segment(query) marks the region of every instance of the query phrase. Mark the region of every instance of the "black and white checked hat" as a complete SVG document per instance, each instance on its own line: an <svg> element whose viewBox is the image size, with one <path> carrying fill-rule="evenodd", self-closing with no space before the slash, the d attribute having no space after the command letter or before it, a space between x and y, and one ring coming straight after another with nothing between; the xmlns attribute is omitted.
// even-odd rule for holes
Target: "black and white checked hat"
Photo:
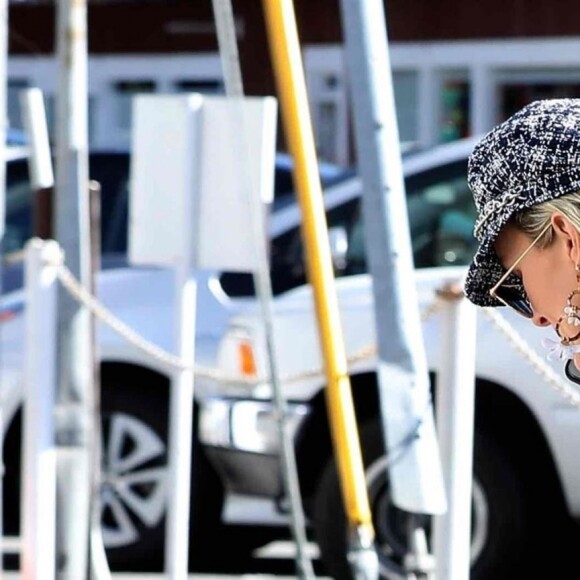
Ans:
<svg viewBox="0 0 580 580"><path fill-rule="evenodd" d="M501 306L500 302L490 297L489 292L505 271L496 254L493 245L503 226L516 214L525 209L569 193L580 190L580 99L547 99L533 102L493 129L476 145L468 161L468 184L473 194L478 213L474 233L480 244L468 271L464 288L467 299L480 306ZM515 275L510 283L521 284Z"/></svg>

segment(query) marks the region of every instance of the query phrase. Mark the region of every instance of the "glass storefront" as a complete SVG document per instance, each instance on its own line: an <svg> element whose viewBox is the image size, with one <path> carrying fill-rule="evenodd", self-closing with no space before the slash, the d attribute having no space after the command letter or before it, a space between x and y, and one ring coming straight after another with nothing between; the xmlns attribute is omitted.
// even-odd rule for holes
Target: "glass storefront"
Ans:
<svg viewBox="0 0 580 580"><path fill-rule="evenodd" d="M443 82L441 90L441 117L439 125L438 136L439 142L448 142L469 136L469 128L470 124L469 113L470 109L469 96L469 83L465 80L450 79Z"/></svg>

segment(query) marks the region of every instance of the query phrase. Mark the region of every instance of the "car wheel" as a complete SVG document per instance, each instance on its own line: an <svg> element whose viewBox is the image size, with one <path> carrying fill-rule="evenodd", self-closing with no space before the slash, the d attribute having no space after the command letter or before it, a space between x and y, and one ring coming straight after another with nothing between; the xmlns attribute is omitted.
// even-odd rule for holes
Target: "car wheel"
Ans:
<svg viewBox="0 0 580 580"><path fill-rule="evenodd" d="M101 520L103 539L110 567L115 570L150 571L161 570L163 566L167 496L168 458L168 382L165 378L146 372L132 369L123 373L102 372L102 453ZM190 518L190 567L203 558L220 525L223 494L219 481L198 447L194 444L191 511Z"/></svg>
<svg viewBox="0 0 580 580"><path fill-rule="evenodd" d="M2 496L3 500L2 509L3 520L2 525L2 535L10 537L16 537L20 535L21 487L21 461L22 441L21 437L22 427L22 412L19 410L9 425L4 441L3 451L4 473L2 481ZM5 569L10 570L19 570L19 552L5 549L3 558Z"/></svg>
<svg viewBox="0 0 580 580"><path fill-rule="evenodd" d="M527 523L525 487L502 450L483 434L476 433L475 439L472 505L471 580L515 578L532 533ZM383 578L404 574L404 557L407 552L406 526L409 514L393 505L391 499L380 423L376 419L362 426L360 436L367 476L368 490L376 537L376 547ZM352 575L347 559L347 530L335 459L330 459L325 468L317 489L313 514L313 525L323 564L328 574L337 580L350 579ZM429 516L421 516L429 539L431 529Z"/></svg>

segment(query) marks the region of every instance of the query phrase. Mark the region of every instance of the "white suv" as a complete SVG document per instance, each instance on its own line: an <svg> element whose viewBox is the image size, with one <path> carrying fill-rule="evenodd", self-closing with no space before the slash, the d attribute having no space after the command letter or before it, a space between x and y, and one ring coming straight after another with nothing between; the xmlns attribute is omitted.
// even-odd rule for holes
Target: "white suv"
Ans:
<svg viewBox="0 0 580 580"><path fill-rule="evenodd" d="M102 530L108 557L113 569L158 570L162 563L166 504L168 395L169 378L165 364L149 356L100 322L98 351L101 361L103 436ZM101 230L102 268L98 276L98 298L110 311L144 338L169 352L173 350L173 273L168 269L130 266L126 261L130 154L125 151L90 151L90 177L101 183ZM14 536L19 531L21 422L24 361L24 302L22 262L2 266L2 300L0 304L0 378L5 470L3 482L3 533ZM228 318L247 298L240 298L246 279L233 277L217 272L202 271L198 274L196 362L206 367L214 365L217 347ZM210 569L215 550L210 549L217 535L227 533L221 522L223 492L219 480L194 440L192 518L191 566ZM4 255L20 251L33 232L33 197L28 176L27 151L24 147L10 149L7 167L6 232L2 241ZM292 196L292 164L289 155L279 153L276 157L273 214ZM352 176L352 171L325 163L321 168L321 180L328 189ZM204 395L204 376L196 380L196 398Z"/></svg>
<svg viewBox="0 0 580 580"><path fill-rule="evenodd" d="M553 533L544 534L539 522L549 530L580 514L580 464L577 459L577 446L580 439L580 414L557 390L560 384L541 375L536 352L547 331L531 326L528 321L499 309L511 327L506 329L488 310L479 312L478 335L472 534L472 580L522 577L524 561L547 549ZM298 208L291 206L273 222L279 233L272 246L272 270L286 272L275 285L273 334L279 375L293 379L284 383L305 510L319 546L327 573L338 579L351 577L346 558L345 520L330 439L324 393L325 381L311 289L305 282ZM423 336L432 377L436 376L441 348L439 320L433 305L437 291L448 280L460 280L476 247L472 234L475 210L466 181L466 161L475 140L444 145L429 152L412 155L404 160L407 200L420 308L424 313ZM212 397L201 400L200 439L226 487L231 493L266 498L281 512L287 504L282 485L276 413L271 385L236 382L214 383ZM353 182L325 197L329 230L340 228L348 241L345 252L338 256L336 285L348 356L367 352L366 356L355 357L350 374L365 463L368 468L384 454L374 359L375 325L370 277L366 272L360 211L361 187ZM243 364L251 353L260 376L267 376L266 341L259 306L253 302L232 318L219 350L219 369L231 374L241 373ZM383 472L368 484L380 554L386 569L401 568L406 549L406 514L391 504L388 479ZM514 348L515 331L524 336L531 349ZM561 364L548 368L562 376Z"/></svg>

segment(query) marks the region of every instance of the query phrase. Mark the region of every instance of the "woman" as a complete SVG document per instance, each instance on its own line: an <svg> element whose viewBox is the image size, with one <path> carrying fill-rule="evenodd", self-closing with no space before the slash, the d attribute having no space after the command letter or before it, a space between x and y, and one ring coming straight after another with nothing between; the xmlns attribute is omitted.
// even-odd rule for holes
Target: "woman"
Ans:
<svg viewBox="0 0 580 580"><path fill-rule="evenodd" d="M539 326L552 326L559 339L552 342L552 354L566 361L567 377L580 384L580 258L580 99L551 99L533 102L496 127L479 142L469 159L468 180L479 213L474 232L480 244L469 270L465 284L465 293L469 300L480 306L509 306Z"/></svg>

